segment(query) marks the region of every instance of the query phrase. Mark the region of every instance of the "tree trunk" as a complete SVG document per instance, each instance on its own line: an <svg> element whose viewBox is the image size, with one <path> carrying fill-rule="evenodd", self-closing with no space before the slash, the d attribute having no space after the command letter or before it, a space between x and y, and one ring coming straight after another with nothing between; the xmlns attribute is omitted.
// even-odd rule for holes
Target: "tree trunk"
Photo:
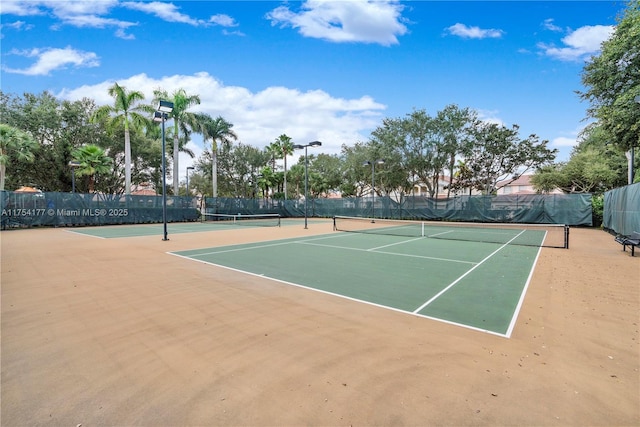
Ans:
<svg viewBox="0 0 640 427"><path fill-rule="evenodd" d="M125 188L125 194L129 195L131 191L131 155L130 136L128 128L125 128Z"/></svg>
<svg viewBox="0 0 640 427"><path fill-rule="evenodd" d="M4 163L0 163L0 191L4 190L5 184L6 165ZM2 150L0 150L0 155L2 155Z"/></svg>
<svg viewBox="0 0 640 427"><path fill-rule="evenodd" d="M284 200L287 200L287 164L286 153L284 153Z"/></svg>
<svg viewBox="0 0 640 427"><path fill-rule="evenodd" d="M212 144L212 196L213 198L217 198L217 145L215 141L213 141Z"/></svg>
<svg viewBox="0 0 640 427"><path fill-rule="evenodd" d="M176 131L174 135L173 159L173 179L174 195L178 195L179 185L179 163L178 159L179 153L179 141L178 134Z"/></svg>

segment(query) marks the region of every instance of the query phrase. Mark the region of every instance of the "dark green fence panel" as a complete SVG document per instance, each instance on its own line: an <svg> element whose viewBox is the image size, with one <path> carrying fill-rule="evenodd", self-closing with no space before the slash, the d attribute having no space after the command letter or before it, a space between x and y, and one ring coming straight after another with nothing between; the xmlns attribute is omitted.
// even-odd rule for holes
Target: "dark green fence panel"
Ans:
<svg viewBox="0 0 640 427"><path fill-rule="evenodd" d="M603 227L608 230L616 234L629 235L633 232L640 232L640 182L608 191L604 195Z"/></svg>
<svg viewBox="0 0 640 427"><path fill-rule="evenodd" d="M162 196L123 196L92 194L46 192L30 193L2 192L0 198L0 206L2 210L2 228L13 227L54 226L73 226L127 224L156 223L162 222ZM196 199L189 197L167 197L167 221L171 222L199 220L199 212Z"/></svg>
<svg viewBox="0 0 640 427"><path fill-rule="evenodd" d="M329 218L337 215L397 219L410 219L478 222L506 222L581 225L592 226L591 194L559 194L557 195L512 195L490 196L463 196L444 199L435 199L424 197L405 197L398 201L389 197L363 198L321 198L308 200L307 213L308 217L322 217ZM284 217L301 217L305 215L305 200L242 199L206 198L205 203L207 213L240 214L253 214L276 213Z"/></svg>
<svg viewBox="0 0 640 427"><path fill-rule="evenodd" d="M237 214L279 214L283 217L310 217L330 218L336 215L398 219L409 219L484 222L550 223L592 226L591 194L552 195L461 196L444 199L433 199L425 197L404 197L398 200L389 197L363 198L327 198L309 199L307 204L302 200L247 199L235 198L206 198L202 207L195 197L167 197L167 222L195 221L199 219L201 209L208 213ZM136 196L66 193L27 193L1 192L2 227L63 226L157 223L162 222L162 196Z"/></svg>

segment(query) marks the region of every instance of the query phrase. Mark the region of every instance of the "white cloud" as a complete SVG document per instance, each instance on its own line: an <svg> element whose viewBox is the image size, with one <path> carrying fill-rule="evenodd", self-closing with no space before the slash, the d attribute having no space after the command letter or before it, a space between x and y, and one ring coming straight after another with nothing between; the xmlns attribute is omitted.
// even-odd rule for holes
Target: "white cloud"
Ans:
<svg viewBox="0 0 640 427"><path fill-rule="evenodd" d="M15 0L3 0L0 4L0 14L4 15L8 14L20 16L42 15L46 12L40 8L40 2L35 1Z"/></svg>
<svg viewBox="0 0 640 427"><path fill-rule="evenodd" d="M561 32L563 31L561 27L559 27L553 23L554 19L550 18L544 21L543 24L542 24L545 29L556 32Z"/></svg>
<svg viewBox="0 0 640 427"><path fill-rule="evenodd" d="M238 26L238 25L233 18L225 14L217 14L210 17L209 22L218 25L225 27L233 27Z"/></svg>
<svg viewBox="0 0 640 427"><path fill-rule="evenodd" d="M498 116L498 111L488 110L484 110L480 109L476 110L478 115L478 119L486 123L491 124L495 124L501 126L507 126L503 120Z"/></svg>
<svg viewBox="0 0 640 427"><path fill-rule="evenodd" d="M563 61L575 61L584 60L597 53L600 49L602 43L610 37L614 30L614 26L595 25L597 26L584 26L570 33L562 39L564 46L560 47L539 43L538 47L544 55Z"/></svg>
<svg viewBox="0 0 640 427"><path fill-rule="evenodd" d="M59 30L62 25L69 25L80 28L98 28L117 27L116 36L125 39L130 39L134 37L125 34L125 30L132 26L138 25L137 23L102 17L101 15L108 14L112 8L118 4L118 0L77 0L71 1L47 0L13 1L11 0L2 2L2 14L13 14L25 16L32 15L40 15L49 13L56 17L59 21L51 26L51 30Z"/></svg>
<svg viewBox="0 0 640 427"><path fill-rule="evenodd" d="M456 23L456 24L447 28L447 30L450 34L464 38L482 39L487 38L500 38L505 33L501 30L497 29L482 29L476 26L469 27L464 24Z"/></svg>
<svg viewBox="0 0 640 427"><path fill-rule="evenodd" d="M573 147L577 145L577 141L576 137L566 137L563 136L555 138L551 141L551 146L554 147Z"/></svg>
<svg viewBox="0 0 640 427"><path fill-rule="evenodd" d="M204 21L195 19L187 15L180 12L174 4L156 1L150 2L124 2L120 5L129 9L141 11L155 16L167 22L172 22L183 23L195 26L206 24Z"/></svg>
<svg viewBox="0 0 640 427"><path fill-rule="evenodd" d="M293 12L286 6L281 6L268 13L266 17L275 26L298 28L302 36L321 39L333 42L354 42L375 43L386 46L398 43L397 36L405 34L408 30L404 24L405 20L400 16L404 7L397 1L393 0L380 1L364 0L339 1L327 0L308 0L301 4L300 12Z"/></svg>
<svg viewBox="0 0 640 427"><path fill-rule="evenodd" d="M151 102L154 89L161 88L170 93L181 87L189 94L198 94L202 104L193 107L192 111L206 113L214 117L221 116L234 124L233 128L242 143L263 148L284 133L291 137L296 144L319 140L323 142L322 153L338 154L343 144L350 145L367 139L371 130L380 124L383 111L386 107L368 96L352 99L336 98L321 90L303 92L285 87L269 87L257 92L252 92L246 88L238 86L226 86L205 71L192 75L175 75L156 78L141 74L117 80L118 84L132 90L138 90L145 94L147 102ZM108 94L108 89L115 81L105 81L99 84L66 89L57 95L60 99L75 100L90 96L99 105L112 104L113 100ZM195 134L189 146L197 154L203 153L202 138ZM183 177L192 160L180 157L180 176Z"/></svg>
<svg viewBox="0 0 640 427"><path fill-rule="evenodd" d="M5 29L10 29L18 31L27 31L32 29L34 25L27 24L23 21L16 21L12 23L0 24L0 31L1 31ZM4 32L0 32L0 39L4 37Z"/></svg>
<svg viewBox="0 0 640 427"><path fill-rule="evenodd" d="M70 47L62 49L56 48L34 49L26 51L10 51L11 54L32 58L37 58L36 63L25 69L16 69L7 67L5 62L3 68L4 72L28 75L47 75L52 71L57 69L64 68L68 65L72 65L76 67L95 67L99 65L99 58L95 53L77 50Z"/></svg>

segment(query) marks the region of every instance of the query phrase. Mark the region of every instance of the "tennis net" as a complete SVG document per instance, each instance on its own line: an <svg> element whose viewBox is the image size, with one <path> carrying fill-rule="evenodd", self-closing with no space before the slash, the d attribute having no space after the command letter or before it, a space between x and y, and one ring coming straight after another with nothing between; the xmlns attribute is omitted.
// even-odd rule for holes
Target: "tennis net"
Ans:
<svg viewBox="0 0 640 427"><path fill-rule="evenodd" d="M334 216L334 230L339 231L375 234L381 234L402 236L492 243L555 248L569 248L569 226L561 224L530 224L508 223L473 223L377 219L359 217Z"/></svg>
<svg viewBox="0 0 640 427"><path fill-rule="evenodd" d="M206 213L202 213L202 222L215 222L223 224L254 226L275 226L280 227L281 223L281 216L278 214L228 214Z"/></svg>

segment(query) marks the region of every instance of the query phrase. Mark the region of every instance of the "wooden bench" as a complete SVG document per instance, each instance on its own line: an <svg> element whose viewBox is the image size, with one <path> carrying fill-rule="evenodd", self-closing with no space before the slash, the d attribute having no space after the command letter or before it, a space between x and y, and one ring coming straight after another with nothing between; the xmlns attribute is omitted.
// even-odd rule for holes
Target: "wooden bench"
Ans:
<svg viewBox="0 0 640 427"><path fill-rule="evenodd" d="M633 232L628 236L620 235L615 237L615 241L623 245L623 251L626 251L626 247L629 246L631 249L631 256L634 256L634 251L635 247L640 247L640 232Z"/></svg>

